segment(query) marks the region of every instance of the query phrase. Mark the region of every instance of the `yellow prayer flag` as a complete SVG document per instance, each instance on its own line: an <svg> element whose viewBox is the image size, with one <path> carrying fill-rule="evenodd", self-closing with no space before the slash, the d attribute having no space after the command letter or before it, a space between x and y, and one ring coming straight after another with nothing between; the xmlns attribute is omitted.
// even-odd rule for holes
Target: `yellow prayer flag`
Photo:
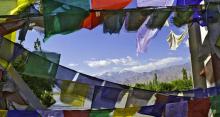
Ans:
<svg viewBox="0 0 220 117"><path fill-rule="evenodd" d="M7 39L8 39L13 42L16 42L16 32L17 31L13 32L10 34L3 36Z"/></svg>
<svg viewBox="0 0 220 117"><path fill-rule="evenodd" d="M6 69L8 66L8 62L5 60L0 58L0 68L3 67L1 68Z"/></svg>
<svg viewBox="0 0 220 117"><path fill-rule="evenodd" d="M16 7L17 3L17 0L0 0L0 15L9 15L11 11L12 10ZM0 18L0 22L6 21L5 20L5 18Z"/></svg>
<svg viewBox="0 0 220 117"><path fill-rule="evenodd" d="M60 97L62 102L68 104L69 104L76 107L83 107L84 105L85 100L89 92L89 86L85 84L77 83L70 81L66 81L64 80L61 86L61 95Z"/></svg>
<svg viewBox="0 0 220 117"><path fill-rule="evenodd" d="M132 107L128 108L119 108L115 109L113 116L114 117L133 117L139 109L138 107Z"/></svg>
<svg viewBox="0 0 220 117"><path fill-rule="evenodd" d="M0 110L0 117L7 117L7 112L9 111L5 110Z"/></svg>
<svg viewBox="0 0 220 117"><path fill-rule="evenodd" d="M15 9L17 5L17 0L0 0L0 15L9 15L12 9L13 11L14 7Z"/></svg>
<svg viewBox="0 0 220 117"><path fill-rule="evenodd" d="M35 2L35 0L17 0L17 7L10 11L10 15L16 15L20 13L24 10L26 9L24 8L26 8Z"/></svg>

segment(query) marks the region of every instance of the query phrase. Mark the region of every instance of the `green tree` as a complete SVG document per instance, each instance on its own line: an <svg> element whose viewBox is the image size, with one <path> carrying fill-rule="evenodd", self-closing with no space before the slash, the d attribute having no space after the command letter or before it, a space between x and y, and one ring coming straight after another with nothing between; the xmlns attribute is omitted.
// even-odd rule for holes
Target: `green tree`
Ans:
<svg viewBox="0 0 220 117"><path fill-rule="evenodd" d="M153 83L156 84L158 83L158 78L157 73L154 73Z"/></svg>
<svg viewBox="0 0 220 117"><path fill-rule="evenodd" d="M182 76L183 80L187 80L188 78L187 72L185 68L182 68Z"/></svg>

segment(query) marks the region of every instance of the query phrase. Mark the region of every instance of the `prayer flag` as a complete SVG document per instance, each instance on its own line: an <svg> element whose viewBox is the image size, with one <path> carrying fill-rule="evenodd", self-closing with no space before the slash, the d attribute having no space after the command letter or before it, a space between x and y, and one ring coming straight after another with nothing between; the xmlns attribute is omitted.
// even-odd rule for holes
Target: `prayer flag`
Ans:
<svg viewBox="0 0 220 117"><path fill-rule="evenodd" d="M89 5L89 0L67 0L63 1L59 0L43 0L44 11L44 15L45 37L47 38L55 34L67 34L80 29L82 26L84 20L89 14L89 13L88 9L90 8Z"/></svg>
<svg viewBox="0 0 220 117"><path fill-rule="evenodd" d="M63 103L71 105L77 107L83 107L85 102L85 100L89 92L89 86L85 84L78 83L70 81L63 80L65 81L62 82L61 89L61 94L60 98Z"/></svg>
<svg viewBox="0 0 220 117"><path fill-rule="evenodd" d="M95 88L94 95L93 99L92 108L101 109L112 109L114 108L119 96L123 89L109 87L105 87L97 86Z"/></svg>
<svg viewBox="0 0 220 117"><path fill-rule="evenodd" d="M113 110L92 110L89 115L89 117L112 117L111 114Z"/></svg>
<svg viewBox="0 0 220 117"><path fill-rule="evenodd" d="M117 108L114 110L113 117L133 117L139 109L138 107L130 107L128 108Z"/></svg>

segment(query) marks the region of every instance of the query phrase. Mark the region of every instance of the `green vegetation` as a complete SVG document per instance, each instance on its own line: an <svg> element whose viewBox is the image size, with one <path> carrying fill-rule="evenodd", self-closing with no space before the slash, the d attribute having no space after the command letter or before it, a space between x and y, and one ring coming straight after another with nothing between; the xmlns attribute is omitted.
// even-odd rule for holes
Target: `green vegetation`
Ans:
<svg viewBox="0 0 220 117"><path fill-rule="evenodd" d="M159 82L158 79L156 72L154 75L153 81L151 81L146 84L136 84L135 87L138 88L149 90L156 91L178 91L189 90L193 88L193 85L191 75L188 79L188 77L186 69L183 68L182 71L182 79L175 80L168 82Z"/></svg>

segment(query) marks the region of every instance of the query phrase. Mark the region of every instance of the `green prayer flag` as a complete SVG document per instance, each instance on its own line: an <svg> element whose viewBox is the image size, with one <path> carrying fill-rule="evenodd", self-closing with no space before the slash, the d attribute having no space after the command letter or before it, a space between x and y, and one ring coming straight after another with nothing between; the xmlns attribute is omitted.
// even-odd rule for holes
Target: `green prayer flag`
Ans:
<svg viewBox="0 0 220 117"><path fill-rule="evenodd" d="M55 53L42 53L42 55L41 56L39 52L34 52L37 54L31 53L29 53L26 63L24 67L24 71L23 74L30 76L44 78L55 78L56 72L57 72L58 64L59 58L60 60L60 55ZM54 54L54 56L52 55L49 56L48 54ZM49 61L51 60L57 60L55 61ZM53 57L55 58L50 58ZM55 63L56 61L57 63ZM45 56L46 55L48 56Z"/></svg>
<svg viewBox="0 0 220 117"><path fill-rule="evenodd" d="M175 26L180 27L190 22L190 18L193 14L193 11L189 9L186 11L176 11L174 15L173 20L174 25L177 25Z"/></svg>
<svg viewBox="0 0 220 117"><path fill-rule="evenodd" d="M159 10L155 10L151 15L151 16L147 24L147 27L151 29L155 29L156 28L161 29L162 28L169 17L171 13L171 11L167 11L163 10L165 11Z"/></svg>
<svg viewBox="0 0 220 117"><path fill-rule="evenodd" d="M125 22L125 27L127 31L137 31L144 22L146 19L152 12L151 10L140 10L136 11L131 11L127 13L127 16Z"/></svg>
<svg viewBox="0 0 220 117"><path fill-rule="evenodd" d="M219 117L220 113L220 95L216 96L210 97L211 107L212 112L214 117Z"/></svg>
<svg viewBox="0 0 220 117"><path fill-rule="evenodd" d="M123 12L104 12L102 13L104 17L103 20L104 18L103 31L105 33L111 33L109 34L115 33L119 33L123 25L125 18L125 13Z"/></svg>
<svg viewBox="0 0 220 117"><path fill-rule="evenodd" d="M110 114L114 111L110 110L92 110L90 113L89 117L111 117L112 115Z"/></svg>
<svg viewBox="0 0 220 117"><path fill-rule="evenodd" d="M63 1L59 0L43 0L44 14L45 32L45 37L48 38L53 35L56 34L67 34L80 29L85 18L89 15L89 10L88 12L89 6L89 0L67 0Z"/></svg>

